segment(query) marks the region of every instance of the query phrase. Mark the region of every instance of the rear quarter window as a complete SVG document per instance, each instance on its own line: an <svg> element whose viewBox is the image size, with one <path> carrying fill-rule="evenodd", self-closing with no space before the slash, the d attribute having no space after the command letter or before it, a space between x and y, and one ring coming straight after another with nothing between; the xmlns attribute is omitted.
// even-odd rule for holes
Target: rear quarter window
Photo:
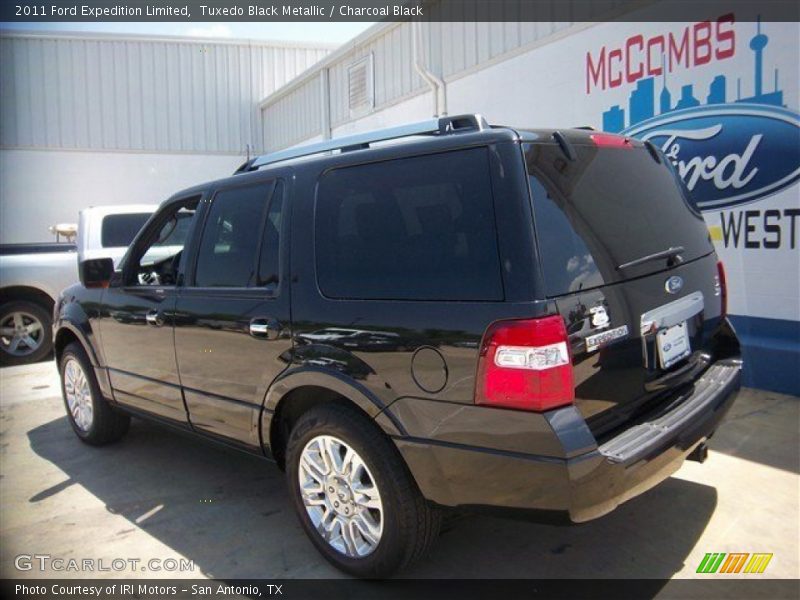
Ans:
<svg viewBox="0 0 800 600"><path fill-rule="evenodd" d="M503 300L503 292L487 148L477 148L425 156L400 159L337 169L325 173L319 180L315 221L317 273L320 289L327 297L361 299L494 301Z"/></svg>

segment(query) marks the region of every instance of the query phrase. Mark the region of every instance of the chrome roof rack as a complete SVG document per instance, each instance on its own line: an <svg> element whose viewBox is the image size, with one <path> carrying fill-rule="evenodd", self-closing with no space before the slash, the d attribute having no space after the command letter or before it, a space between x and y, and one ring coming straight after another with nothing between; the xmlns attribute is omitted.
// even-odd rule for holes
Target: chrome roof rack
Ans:
<svg viewBox="0 0 800 600"><path fill-rule="evenodd" d="M235 173L240 173L255 170L263 166L296 158L334 151L344 152L367 148L373 143L420 135L442 135L466 131L482 131L490 127L485 118L478 114L468 114L464 115L447 116L411 124L351 135L288 149L269 154L261 155L242 165Z"/></svg>

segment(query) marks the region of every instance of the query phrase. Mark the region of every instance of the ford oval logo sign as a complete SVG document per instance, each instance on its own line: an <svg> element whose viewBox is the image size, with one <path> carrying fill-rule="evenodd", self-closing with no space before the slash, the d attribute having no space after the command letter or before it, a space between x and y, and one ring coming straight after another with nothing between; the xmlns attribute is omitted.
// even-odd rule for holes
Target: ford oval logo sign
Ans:
<svg viewBox="0 0 800 600"><path fill-rule="evenodd" d="M636 124L621 133L652 142L665 153L688 188L690 199L699 210L714 210L752 202L790 186L800 178L800 115L784 108L752 103L733 103L695 107L673 111Z"/></svg>
<svg viewBox="0 0 800 600"><path fill-rule="evenodd" d="M672 294L676 294L682 289L683 285L683 279L679 276L672 276L666 280L665 285L665 289L667 293Z"/></svg>

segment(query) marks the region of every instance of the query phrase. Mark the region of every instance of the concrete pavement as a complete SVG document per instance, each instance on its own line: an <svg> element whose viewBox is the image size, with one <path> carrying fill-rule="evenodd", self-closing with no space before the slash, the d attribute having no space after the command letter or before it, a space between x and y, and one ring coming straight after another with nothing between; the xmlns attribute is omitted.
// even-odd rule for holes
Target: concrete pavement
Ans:
<svg viewBox="0 0 800 600"><path fill-rule="evenodd" d="M54 363L0 369L0 577L120 577L310 578L342 576L318 555L303 533L290 506L282 474L273 464L135 419L128 437L111 447L93 448L80 443L67 424ZM766 577L800 578L800 443L800 398L745 389L728 419L710 443L711 453L706 464L688 463L672 478L605 517L580 526L562 527L484 516L467 516L450 522L430 557L402 576L425 578L475 577L546 578L604 577L625 578L697 578L696 569L706 552L773 552ZM17 555L35 555L93 560L95 567L126 563L122 571L80 572L14 568ZM167 559L192 561L193 570L163 571Z"/></svg>

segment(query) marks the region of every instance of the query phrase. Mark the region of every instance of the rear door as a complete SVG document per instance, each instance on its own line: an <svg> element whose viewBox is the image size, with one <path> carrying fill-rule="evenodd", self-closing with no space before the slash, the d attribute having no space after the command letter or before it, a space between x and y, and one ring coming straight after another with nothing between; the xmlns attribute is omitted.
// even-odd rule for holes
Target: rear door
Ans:
<svg viewBox="0 0 800 600"><path fill-rule="evenodd" d="M510 300L523 295L518 288L503 281L503 265L525 272L518 254L506 257L502 252L504 240L498 239L496 222L510 220L524 231L515 209L517 202L495 202L495 198L514 198L508 185L522 177L518 146L499 144L409 156L413 149L398 147L370 150L368 163L350 164L349 152L341 154L342 165L327 169L319 176L298 176L297 202L293 207L293 321L296 356L307 364L330 373L338 371L364 385L384 406L401 397L405 406L428 400L473 404L475 371L481 335L492 320L517 316L521 307ZM506 164L516 158L520 173L510 173ZM529 267L531 252L521 258ZM528 220L529 242L532 246L532 229Z"/></svg>
<svg viewBox="0 0 800 600"><path fill-rule="evenodd" d="M703 218L688 205L675 173L660 155L637 142L618 144L621 139L586 135L571 144L573 159L557 144L528 144L525 153L546 292L566 322L573 356L577 405L595 434L601 437L662 406L680 388L688 385L714 356L714 332L722 324L716 258Z"/></svg>
<svg viewBox="0 0 800 600"><path fill-rule="evenodd" d="M236 185L219 189L211 199L195 259L187 268L186 285L180 290L175 313L175 346L179 372L191 424L195 429L251 447L259 446L257 422L260 409L268 385L287 365L284 354L291 347L290 328L289 287L282 282L281 273L284 220L284 182L279 179Z"/></svg>

